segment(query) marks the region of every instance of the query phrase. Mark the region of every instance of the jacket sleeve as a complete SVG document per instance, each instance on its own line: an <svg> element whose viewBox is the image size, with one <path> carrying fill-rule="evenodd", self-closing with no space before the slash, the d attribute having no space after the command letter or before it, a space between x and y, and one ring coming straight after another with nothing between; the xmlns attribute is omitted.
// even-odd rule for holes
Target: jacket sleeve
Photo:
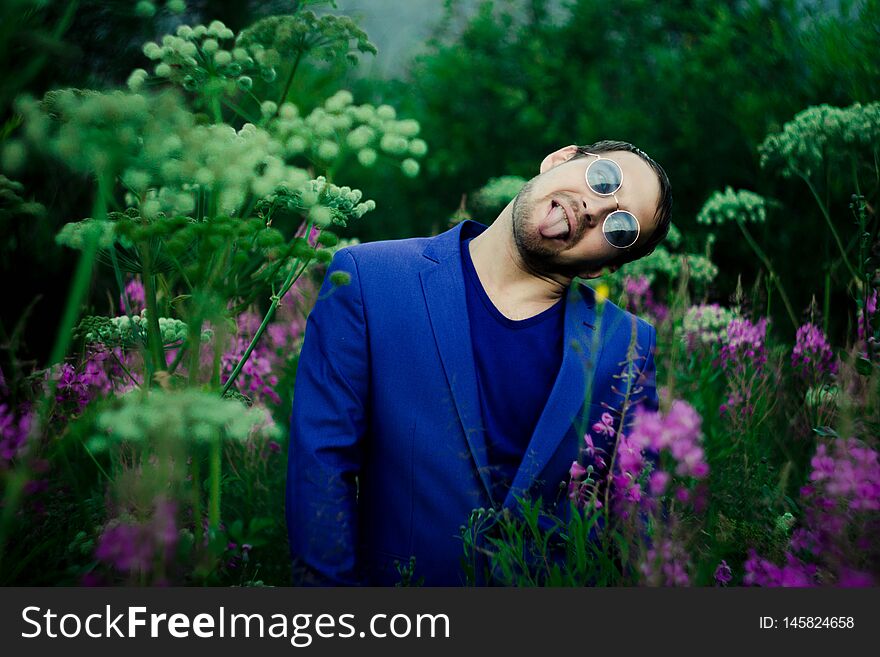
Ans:
<svg viewBox="0 0 880 657"><path fill-rule="evenodd" d="M360 583L357 553L358 539L357 480L363 458L369 388L369 358L366 322L360 281L355 260L348 247L335 253L307 323L297 369L291 419L286 498L286 519L295 579L300 568L307 576L298 583L325 585L356 585ZM330 279L335 271L347 272L351 278L348 284L336 286Z"/></svg>

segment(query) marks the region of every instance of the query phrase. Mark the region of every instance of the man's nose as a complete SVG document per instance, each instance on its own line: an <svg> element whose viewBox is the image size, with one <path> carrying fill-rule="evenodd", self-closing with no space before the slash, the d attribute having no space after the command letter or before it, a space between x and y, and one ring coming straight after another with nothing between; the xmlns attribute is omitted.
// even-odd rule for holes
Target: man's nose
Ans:
<svg viewBox="0 0 880 657"><path fill-rule="evenodd" d="M600 221L610 213L617 209L616 202L612 196L604 197L596 195L592 197L581 197L581 210L589 227L593 228L598 225Z"/></svg>

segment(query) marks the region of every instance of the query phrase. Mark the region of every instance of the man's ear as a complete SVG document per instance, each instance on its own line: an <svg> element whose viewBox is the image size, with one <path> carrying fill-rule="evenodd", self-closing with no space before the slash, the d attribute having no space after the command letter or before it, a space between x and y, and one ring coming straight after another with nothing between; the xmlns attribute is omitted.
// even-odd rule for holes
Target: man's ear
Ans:
<svg viewBox="0 0 880 657"><path fill-rule="evenodd" d="M548 170L570 159L577 153L577 146L573 145L568 145L549 154L545 157L540 166L540 173L544 173Z"/></svg>

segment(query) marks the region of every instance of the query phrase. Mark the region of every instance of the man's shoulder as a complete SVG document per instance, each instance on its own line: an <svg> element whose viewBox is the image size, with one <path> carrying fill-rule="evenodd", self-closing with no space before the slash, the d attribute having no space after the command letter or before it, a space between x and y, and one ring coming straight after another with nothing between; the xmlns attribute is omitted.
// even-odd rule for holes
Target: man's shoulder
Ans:
<svg viewBox="0 0 880 657"><path fill-rule="evenodd" d="M375 270L387 272L399 271L411 268L423 262L423 253L432 237L414 237L408 238L376 241L353 244L340 249L339 253L347 253L352 259L357 267L360 274L368 273Z"/></svg>

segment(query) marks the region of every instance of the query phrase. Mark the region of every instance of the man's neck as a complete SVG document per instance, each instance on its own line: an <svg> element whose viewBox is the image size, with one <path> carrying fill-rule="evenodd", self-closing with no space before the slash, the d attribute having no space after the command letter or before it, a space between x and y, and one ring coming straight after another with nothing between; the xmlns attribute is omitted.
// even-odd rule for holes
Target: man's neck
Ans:
<svg viewBox="0 0 880 657"><path fill-rule="evenodd" d="M522 261L513 238L511 206L509 204L487 229L470 241L470 253L473 264L486 293L501 312L513 319L520 319L534 315L551 306L561 298L572 281L540 275L528 269Z"/></svg>

